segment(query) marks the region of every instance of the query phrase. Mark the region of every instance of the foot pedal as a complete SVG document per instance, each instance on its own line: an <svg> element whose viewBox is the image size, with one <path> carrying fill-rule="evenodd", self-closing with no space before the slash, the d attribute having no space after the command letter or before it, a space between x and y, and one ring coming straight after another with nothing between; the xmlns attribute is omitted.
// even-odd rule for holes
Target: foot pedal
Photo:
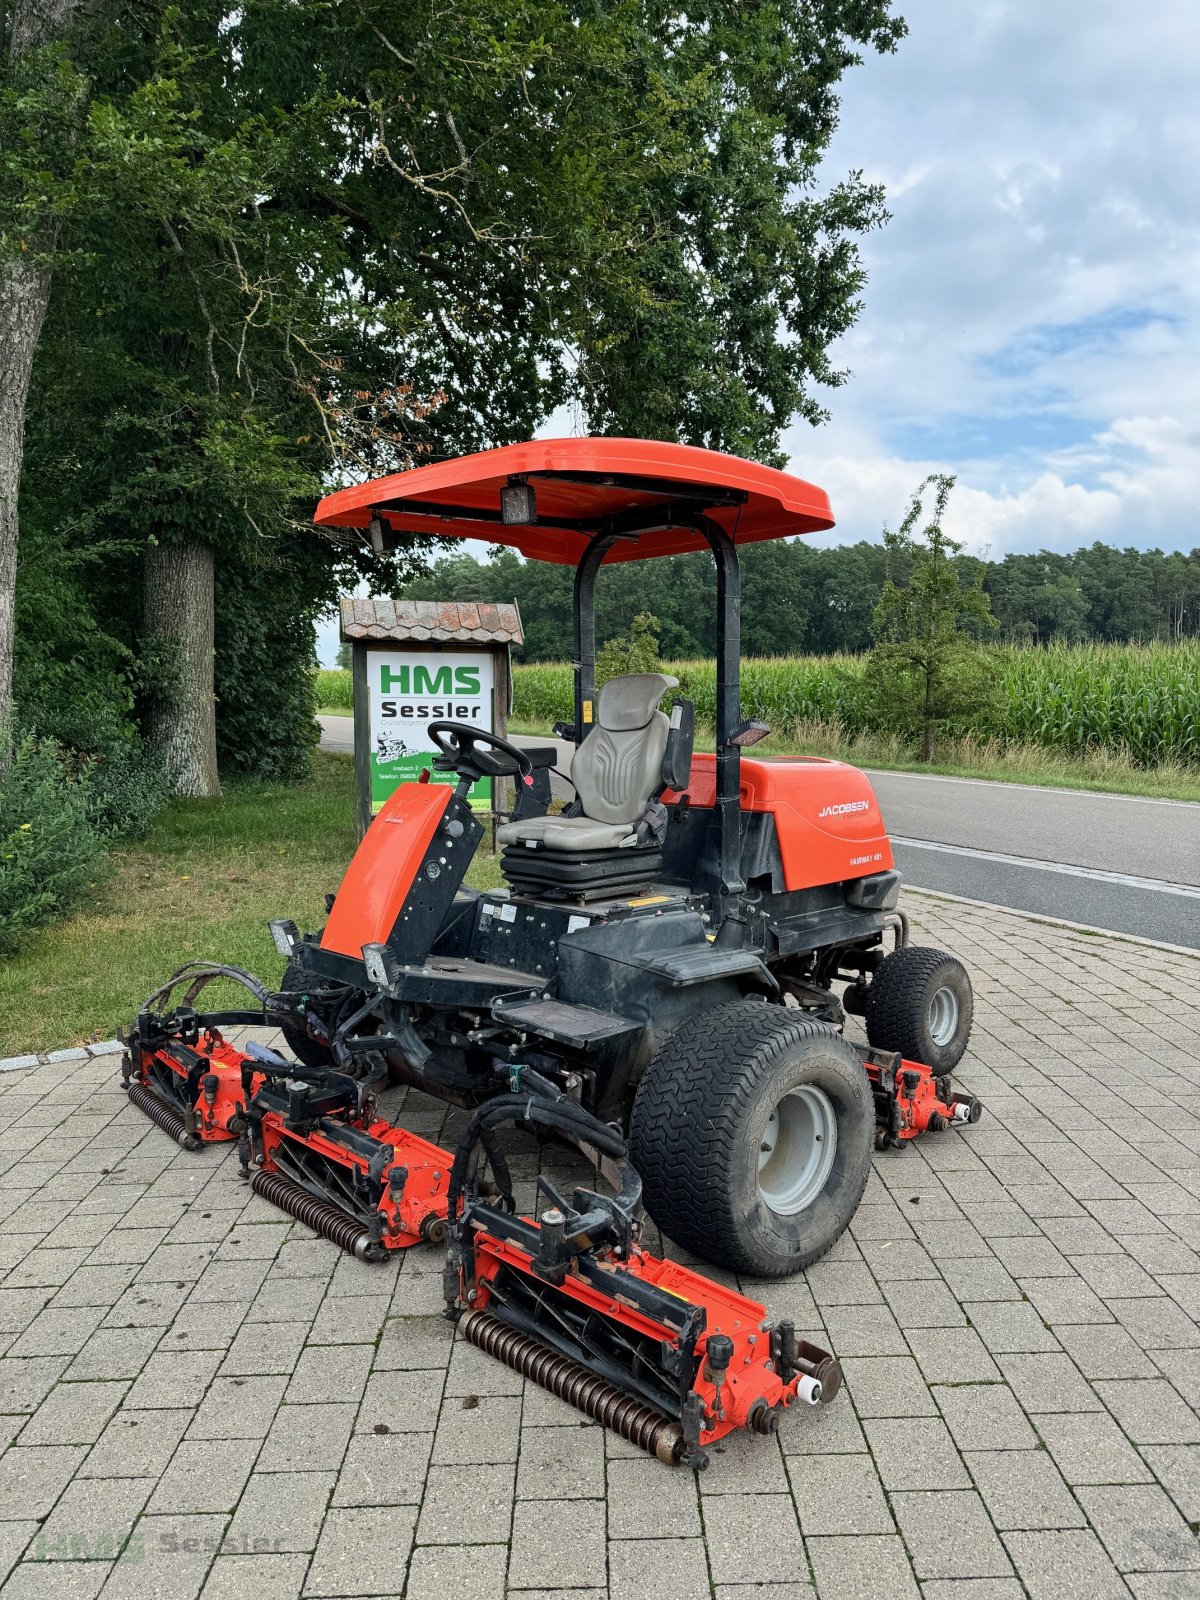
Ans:
<svg viewBox="0 0 1200 1600"><path fill-rule="evenodd" d="M573 1005L550 999L522 999L508 1003L499 1000L491 1008L492 1018L507 1025L534 1032L552 1041L584 1048L640 1030L642 1024L619 1015L584 1006Z"/></svg>

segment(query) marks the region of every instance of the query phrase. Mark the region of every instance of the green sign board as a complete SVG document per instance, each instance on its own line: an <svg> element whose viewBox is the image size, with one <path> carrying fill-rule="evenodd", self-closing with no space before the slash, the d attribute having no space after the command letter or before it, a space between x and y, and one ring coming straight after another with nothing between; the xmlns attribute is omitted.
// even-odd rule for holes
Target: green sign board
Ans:
<svg viewBox="0 0 1200 1600"><path fill-rule="evenodd" d="M374 815L402 782L417 780L423 768L431 768L436 749L426 730L430 722L449 719L493 732L493 659L491 651L425 651L396 647L369 647L366 654L369 741L370 809ZM492 807L492 779L483 779L472 787L470 802L475 809L487 811ZM456 775L431 772L431 781L456 783Z"/></svg>

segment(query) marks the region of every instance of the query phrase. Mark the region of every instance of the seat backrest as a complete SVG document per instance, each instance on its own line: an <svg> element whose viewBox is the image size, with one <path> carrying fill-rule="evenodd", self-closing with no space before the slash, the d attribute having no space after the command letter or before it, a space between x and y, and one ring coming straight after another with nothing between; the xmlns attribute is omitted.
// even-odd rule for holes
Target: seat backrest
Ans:
<svg viewBox="0 0 1200 1600"><path fill-rule="evenodd" d="M570 774L585 816L600 822L633 824L640 820L654 791L659 787L669 727L668 718L656 708L667 690L677 686L678 679L659 673L639 673L612 678L598 691L597 724L573 754Z"/></svg>

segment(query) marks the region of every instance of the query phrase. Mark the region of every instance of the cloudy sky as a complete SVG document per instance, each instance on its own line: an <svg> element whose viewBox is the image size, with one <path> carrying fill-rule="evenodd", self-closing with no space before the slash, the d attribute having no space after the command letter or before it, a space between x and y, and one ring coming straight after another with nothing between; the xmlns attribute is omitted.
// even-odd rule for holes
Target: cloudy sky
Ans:
<svg viewBox="0 0 1200 1600"><path fill-rule="evenodd" d="M864 245L870 274L861 321L839 350L852 379L828 398L833 420L820 430L798 425L785 436L794 470L830 488L842 538L876 537L883 521L898 522L911 491L927 470L958 474L949 527L975 550L1071 549L1092 540L1169 548L1200 546L1200 33L1194 0L898 0L911 32L894 57L870 58L844 82L842 124L824 170L830 175L856 167L886 184L893 221Z"/></svg>
<svg viewBox="0 0 1200 1600"><path fill-rule="evenodd" d="M947 527L976 553L1075 548L1092 541L1189 549L1200 545L1200 29L1193 0L898 0L911 32L894 56L867 59L844 82L842 123L823 170L827 179L857 167L885 184L893 220L863 245L870 276L859 324L838 350L851 379L827 398L832 420L819 429L797 424L785 436L793 470L829 488L839 527L819 543L879 537L883 522L898 523L913 489L930 470L958 474ZM336 625L319 630L322 659L336 651ZM544 431L565 432L560 415Z"/></svg>

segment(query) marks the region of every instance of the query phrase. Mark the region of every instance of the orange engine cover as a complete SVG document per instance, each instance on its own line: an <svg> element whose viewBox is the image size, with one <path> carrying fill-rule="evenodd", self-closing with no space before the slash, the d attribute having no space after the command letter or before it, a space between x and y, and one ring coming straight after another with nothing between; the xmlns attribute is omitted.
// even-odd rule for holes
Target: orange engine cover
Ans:
<svg viewBox="0 0 1200 1600"><path fill-rule="evenodd" d="M405 900L454 791L442 783L403 783L392 793L369 827L341 883L321 939L321 948L358 959L365 943L386 942L404 906Z"/></svg>
<svg viewBox="0 0 1200 1600"><path fill-rule="evenodd" d="M837 761L812 756L741 760L741 806L744 811L774 814L786 890L800 890L867 876L893 868L893 856L878 804L869 780L859 769ZM693 806L710 807L715 803L715 756L701 752L693 756L688 793ZM670 805L680 796L669 791L663 798Z"/></svg>

